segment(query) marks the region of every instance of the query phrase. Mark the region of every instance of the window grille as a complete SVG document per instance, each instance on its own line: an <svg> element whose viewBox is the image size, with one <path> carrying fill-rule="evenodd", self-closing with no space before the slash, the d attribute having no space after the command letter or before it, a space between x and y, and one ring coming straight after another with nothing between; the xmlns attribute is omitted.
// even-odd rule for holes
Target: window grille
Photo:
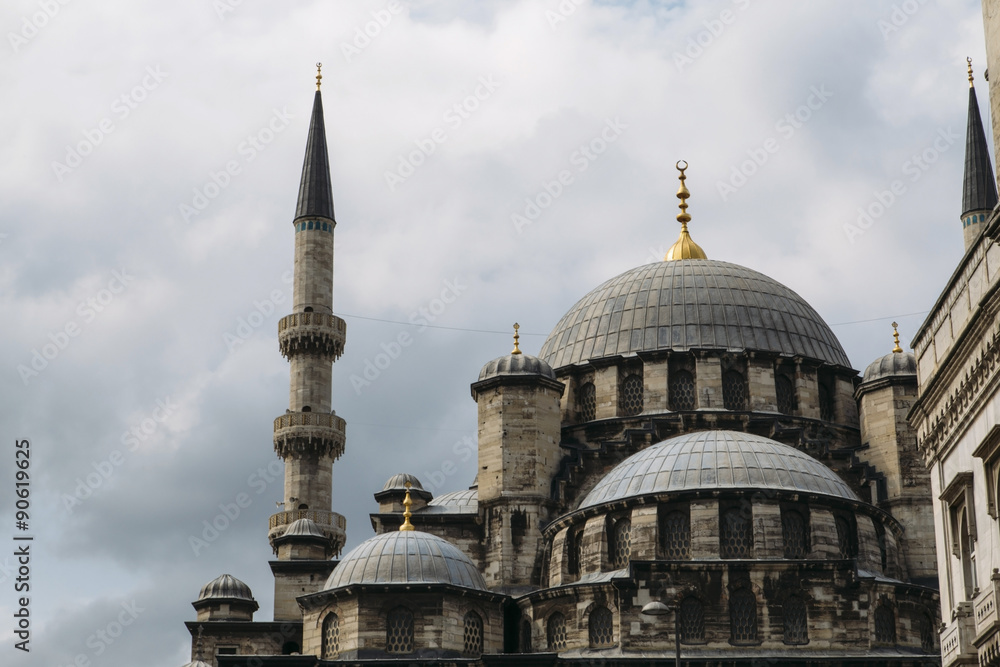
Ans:
<svg viewBox="0 0 1000 667"><path fill-rule="evenodd" d="M580 574L582 561L582 545L583 531L570 529L567 533L567 542L566 546L567 552L567 570L570 575L576 575Z"/></svg>
<svg viewBox="0 0 1000 667"><path fill-rule="evenodd" d="M807 522L803 515L795 510L786 510L781 515L785 558L794 559L807 558L809 551L809 534Z"/></svg>
<svg viewBox="0 0 1000 667"><path fill-rule="evenodd" d="M808 644L808 628L806 606L804 600L797 596L790 596L785 602L783 607L784 621L784 644Z"/></svg>
<svg viewBox="0 0 1000 667"><path fill-rule="evenodd" d="M838 545L841 558L853 558L857 556L857 547L852 522L849 521L847 517L838 515L835 519L838 541Z"/></svg>
<svg viewBox="0 0 1000 667"><path fill-rule="evenodd" d="M727 559L750 558L750 552L752 544L752 530L748 505L746 514L738 507L729 508L723 512L720 522L720 556Z"/></svg>
<svg viewBox="0 0 1000 667"><path fill-rule="evenodd" d="M673 510L666 514L662 523L664 557L669 560L686 560L690 558L691 537L689 515L683 511Z"/></svg>
<svg viewBox="0 0 1000 667"><path fill-rule="evenodd" d="M586 422L593 421L596 417L596 390L595 386L592 382L588 382L581 386L579 393L579 403L580 417L581 421Z"/></svg>
<svg viewBox="0 0 1000 667"><path fill-rule="evenodd" d="M751 590L743 588L733 593L730 599L730 607L731 639L732 643L739 644L755 643L757 639L757 606L755 596Z"/></svg>
<svg viewBox="0 0 1000 667"><path fill-rule="evenodd" d="M792 381L785 375L776 375L775 382L778 412L789 415L794 414L797 408L797 404L794 385Z"/></svg>
<svg viewBox="0 0 1000 667"><path fill-rule="evenodd" d="M875 526L876 537L880 555L880 561L883 574L887 573L888 557L887 546L885 530L884 526L880 523L876 521Z"/></svg>
<svg viewBox="0 0 1000 667"><path fill-rule="evenodd" d="M723 398L724 408L728 410L747 410L747 387L745 378L742 374L734 370L730 370L723 374Z"/></svg>
<svg viewBox="0 0 1000 667"><path fill-rule="evenodd" d="M933 625L929 617L925 615L920 618L919 627L921 644L921 648L926 654L935 653L935 639Z"/></svg>
<svg viewBox="0 0 1000 667"><path fill-rule="evenodd" d="M693 410L695 407L695 384L693 376L690 372L684 370L680 370L675 372L670 373L670 378L668 390L670 409L675 411L684 410Z"/></svg>
<svg viewBox="0 0 1000 667"><path fill-rule="evenodd" d="M609 548L610 563L613 568L622 568L627 566L631 555L630 534L631 527L629 518L620 518L612 524L611 537Z"/></svg>
<svg viewBox="0 0 1000 667"><path fill-rule="evenodd" d="M481 616L474 611L470 611L465 615L464 622L464 655L468 657L477 657L481 655L483 651L483 621Z"/></svg>
<svg viewBox="0 0 1000 667"><path fill-rule="evenodd" d="M877 642L888 643L894 644L896 640L895 616L893 611L888 604L883 603L875 610L875 638Z"/></svg>
<svg viewBox="0 0 1000 667"><path fill-rule="evenodd" d="M334 613L330 613L324 619L322 627L323 644L322 647L322 657L325 659L335 658L339 655L340 651L339 617Z"/></svg>
<svg viewBox="0 0 1000 667"><path fill-rule="evenodd" d="M595 648L612 646L614 642L613 633L613 617L612 613L608 608L601 606L596 606L590 615L589 626L589 632L590 646Z"/></svg>
<svg viewBox="0 0 1000 667"><path fill-rule="evenodd" d="M620 396L620 413L624 416L634 416L640 414L643 410L643 380L641 375L633 374L626 377L621 385Z"/></svg>
<svg viewBox="0 0 1000 667"><path fill-rule="evenodd" d="M680 609L680 642L686 644L703 642L705 638L705 634L704 611L702 603L698 598L692 597L687 597L681 602Z"/></svg>
<svg viewBox="0 0 1000 667"><path fill-rule="evenodd" d="M550 651L560 651L566 649L567 642L565 618L563 614L559 612L555 612L549 618L547 624L547 637L548 647Z"/></svg>
<svg viewBox="0 0 1000 667"><path fill-rule="evenodd" d="M387 652L404 654L413 652L414 640L414 621L412 612L404 607L396 607L387 614L387 631L386 648Z"/></svg>

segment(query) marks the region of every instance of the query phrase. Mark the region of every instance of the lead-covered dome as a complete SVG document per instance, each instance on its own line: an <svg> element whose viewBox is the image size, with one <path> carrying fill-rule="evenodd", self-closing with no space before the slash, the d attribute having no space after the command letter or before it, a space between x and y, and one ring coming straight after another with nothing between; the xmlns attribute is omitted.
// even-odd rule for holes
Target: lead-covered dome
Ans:
<svg viewBox="0 0 1000 667"><path fill-rule="evenodd" d="M527 376L536 375L555 380L556 376L550 365L545 361L537 357L519 352L515 354L509 354L493 360L484 365L479 374L479 382L500 376Z"/></svg>
<svg viewBox="0 0 1000 667"><path fill-rule="evenodd" d="M329 590L357 584L448 584L478 590L486 590L485 581L473 562L453 544L442 538L418 531L395 531L377 535L363 542L344 557L327 580L325 589Z"/></svg>
<svg viewBox="0 0 1000 667"><path fill-rule="evenodd" d="M851 365L837 338L815 310L795 292L763 274L735 264L707 259L689 259L659 262L635 268L607 281L582 298L559 322L543 344L540 356L555 368L604 357L656 350L720 349L731 350L760 350L807 357L846 367Z"/></svg>
<svg viewBox="0 0 1000 667"><path fill-rule="evenodd" d="M891 352L869 364L864 373L862 382L865 383L889 377L906 376L916 376L917 371L914 353L906 352Z"/></svg>
<svg viewBox="0 0 1000 667"><path fill-rule="evenodd" d="M252 601L254 600L250 587L241 581L228 574L223 574L202 587L198 599L199 601L219 598Z"/></svg>
<svg viewBox="0 0 1000 667"><path fill-rule="evenodd" d="M580 509L623 499L657 493L678 493L687 491L748 488L768 489L819 494L857 501L858 497L840 477L821 462L794 448L762 436L733 431L702 431L682 435L663 441L633 455L612 469L590 492L580 504Z"/></svg>

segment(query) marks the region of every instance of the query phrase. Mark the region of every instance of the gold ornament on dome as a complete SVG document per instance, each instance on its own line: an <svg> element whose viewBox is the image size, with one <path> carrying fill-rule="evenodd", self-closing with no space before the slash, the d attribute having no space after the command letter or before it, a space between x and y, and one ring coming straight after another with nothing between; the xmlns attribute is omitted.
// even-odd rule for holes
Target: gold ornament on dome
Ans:
<svg viewBox="0 0 1000 667"><path fill-rule="evenodd" d="M687 212L687 199L691 196L685 184L686 177L685 172L688 167L688 163L681 159L675 165L679 172L680 185L676 196L682 201L679 205L681 213L677 215L677 219L681 224L681 230L678 240L673 244L664 257L664 261L669 261L685 259L707 259L707 255L701 247L692 240L688 230L687 223L691 221L691 216Z"/></svg>
<svg viewBox="0 0 1000 667"><path fill-rule="evenodd" d="M403 504L405 509L404 512L404 521L399 530L404 532L411 531L415 531L415 527L411 524L410 519L412 515L410 510L412 503L410 492L411 482L405 482L406 492Z"/></svg>

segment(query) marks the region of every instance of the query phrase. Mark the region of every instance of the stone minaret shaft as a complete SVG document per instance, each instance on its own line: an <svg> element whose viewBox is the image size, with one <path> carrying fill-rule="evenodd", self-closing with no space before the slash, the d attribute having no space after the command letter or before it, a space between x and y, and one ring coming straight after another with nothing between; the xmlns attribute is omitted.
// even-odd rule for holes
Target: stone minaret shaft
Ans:
<svg viewBox="0 0 1000 667"><path fill-rule="evenodd" d="M332 464L344 452L345 422L332 411L331 400L332 363L342 354L346 332L345 321L333 315L333 258L335 222L321 93L316 89L293 227L295 239L293 312L279 321L279 341L281 352L290 362L290 395L288 411L274 422L274 444L276 452L285 461L284 510L271 517L269 535L271 543L282 536L287 525L299 518L312 519L330 540L330 553L339 553L345 541L345 522L342 516L331 511Z"/></svg>

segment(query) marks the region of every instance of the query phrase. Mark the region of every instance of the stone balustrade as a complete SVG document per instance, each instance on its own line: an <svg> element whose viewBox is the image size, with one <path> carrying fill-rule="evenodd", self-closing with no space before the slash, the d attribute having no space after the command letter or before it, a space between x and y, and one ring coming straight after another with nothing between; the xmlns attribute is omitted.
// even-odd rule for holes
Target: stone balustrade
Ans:
<svg viewBox="0 0 1000 667"><path fill-rule="evenodd" d="M343 354L346 337L346 322L341 318L327 313L304 312L286 315L278 323L279 345L282 356L289 358L296 353L312 353L330 356L335 360Z"/></svg>
<svg viewBox="0 0 1000 667"><path fill-rule="evenodd" d="M276 452L284 459L291 453L328 455L335 461L344 452L346 421L333 413L303 412L287 412L274 420L274 430L273 439Z"/></svg>

